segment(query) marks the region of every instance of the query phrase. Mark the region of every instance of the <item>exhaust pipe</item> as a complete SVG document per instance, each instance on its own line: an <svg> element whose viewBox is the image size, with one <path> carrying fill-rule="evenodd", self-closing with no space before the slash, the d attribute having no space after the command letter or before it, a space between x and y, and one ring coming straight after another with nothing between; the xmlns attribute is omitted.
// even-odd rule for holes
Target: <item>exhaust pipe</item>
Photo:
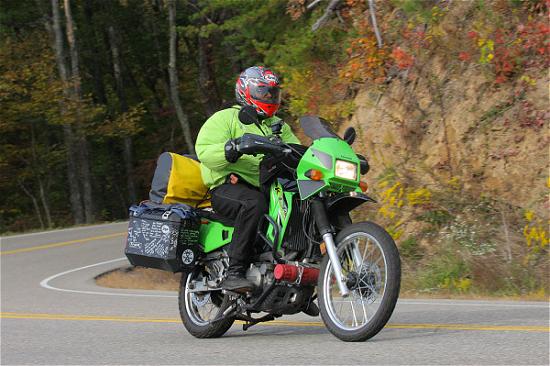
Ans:
<svg viewBox="0 0 550 366"><path fill-rule="evenodd" d="M274 278L278 281L282 282L286 282L294 284L305 285L312 285L316 284L319 274L319 269L315 268L289 264L277 264L274 269Z"/></svg>

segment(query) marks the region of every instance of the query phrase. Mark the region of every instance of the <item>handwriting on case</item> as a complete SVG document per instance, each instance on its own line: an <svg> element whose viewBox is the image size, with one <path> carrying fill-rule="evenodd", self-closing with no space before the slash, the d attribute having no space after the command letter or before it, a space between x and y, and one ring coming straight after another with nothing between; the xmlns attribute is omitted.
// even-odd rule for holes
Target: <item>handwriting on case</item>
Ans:
<svg viewBox="0 0 550 366"><path fill-rule="evenodd" d="M128 235L128 247L134 254L140 254L151 257L166 258L177 251L176 250L179 229L177 225L164 221L151 220L138 218L134 218L129 226Z"/></svg>

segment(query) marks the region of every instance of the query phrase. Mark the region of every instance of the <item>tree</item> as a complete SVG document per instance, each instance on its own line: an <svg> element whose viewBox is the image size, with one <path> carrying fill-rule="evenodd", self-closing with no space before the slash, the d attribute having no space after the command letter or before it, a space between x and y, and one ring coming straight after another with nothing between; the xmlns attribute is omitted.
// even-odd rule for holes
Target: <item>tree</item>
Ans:
<svg viewBox="0 0 550 366"><path fill-rule="evenodd" d="M113 70L116 82L116 92L119 100L120 110L122 114L128 112L128 107L123 78L120 57L120 53L118 43L116 30L112 24L108 28L109 41L111 49L112 56ZM126 134L123 137L123 148L127 182L127 186L130 202L136 202L137 198L133 174L133 158L132 139L130 135Z"/></svg>
<svg viewBox="0 0 550 366"><path fill-rule="evenodd" d="M76 117L76 132L76 140L77 146L76 150L81 178L81 182L83 190L83 199L85 219L86 223L92 223L94 220L94 203L92 193L92 182L90 172L88 146L88 142L81 128L82 120L82 116L79 110L77 110ZM70 51L72 90L72 97L77 104L82 104L82 94L77 43L75 34L76 26L74 22L71 9L70 0L64 0L64 8L66 19L66 33Z"/></svg>
<svg viewBox="0 0 550 366"><path fill-rule="evenodd" d="M67 155L67 175L69 186L71 207L75 223L79 224L84 222L85 217L82 202L82 194L77 175L77 150L76 141L71 121L63 124L63 129ZM53 23L52 27L55 39L53 43L59 76L63 85L63 94L66 100L60 102L62 113L66 114L68 109L65 101L70 99L72 93L69 84L69 75L66 67L65 58L64 45L58 0L51 0L52 14Z"/></svg>
<svg viewBox="0 0 550 366"><path fill-rule="evenodd" d="M178 86L179 84L176 66L177 54L177 40L176 17L176 7L175 0L168 0L168 9L169 31L170 38L169 39L169 62L168 66L170 85L170 96L175 109L177 117L182 129L189 154L190 153L194 154L194 144L191 135L188 116L183 110L179 96Z"/></svg>
<svg viewBox="0 0 550 366"><path fill-rule="evenodd" d="M34 224L39 223L41 227L52 227L54 223L51 207L51 187L59 168L60 157L65 152L58 142L61 137L61 130L58 125L48 123L51 116L60 114L56 101L61 98L61 84L52 78L52 74L55 70L55 61L53 53L44 43L48 38L44 31L36 30L29 34L7 38L0 46L0 102L2 106L0 110L0 184L0 195L7 198L1 205L6 209L0 209L0 216L5 213L9 218L16 209L15 203L34 208L35 217ZM18 190L22 196L15 194ZM29 203L24 197L30 198Z"/></svg>

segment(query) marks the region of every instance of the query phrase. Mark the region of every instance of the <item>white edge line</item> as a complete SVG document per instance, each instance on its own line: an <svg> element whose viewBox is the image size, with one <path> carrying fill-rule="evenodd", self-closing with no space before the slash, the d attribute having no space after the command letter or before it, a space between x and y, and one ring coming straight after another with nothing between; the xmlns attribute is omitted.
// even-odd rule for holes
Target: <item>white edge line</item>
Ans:
<svg viewBox="0 0 550 366"><path fill-rule="evenodd" d="M550 308L550 303L540 304L519 304L505 303L483 302L470 302L467 300L461 300L465 302L452 301L446 302L436 301L432 302L428 301L404 300L399 300L396 305L425 305L448 306L458 306L481 307L510 307L533 308L542 308L546 309Z"/></svg>
<svg viewBox="0 0 550 366"><path fill-rule="evenodd" d="M82 270L128 259L124 257L114 259L76 268L55 274L41 281L40 286L47 289L64 292L95 295L116 296L141 297L176 298L176 295L142 294L92 291L66 289L55 287L49 284L50 281L65 275ZM470 302L466 299L464 302L450 301L446 302L440 301L399 300L397 305L415 305L450 306L490 307L513 307L536 308L549 308L550 304L521 304L481 302Z"/></svg>
<svg viewBox="0 0 550 366"><path fill-rule="evenodd" d="M49 230L31 233L1 236L0 239L2 240L11 239L15 239L25 237L40 235L45 235L62 232L75 231L81 230L98 228L108 226L112 226L120 224L128 224L128 221L121 221L119 222L107 223L103 224L91 225L74 227L70 228Z"/></svg>
<svg viewBox="0 0 550 366"><path fill-rule="evenodd" d="M126 257L122 257L114 259L93 264L81 267L76 268L62 272L56 274L44 279L40 282L40 286L47 289L56 291L74 293L87 294L94 295L117 296L142 297L151 297L170 298L174 298L178 296L174 295L145 294L122 293L94 291L76 290L55 287L49 284L49 282L55 279L71 273L90 268L120 261L128 259Z"/></svg>

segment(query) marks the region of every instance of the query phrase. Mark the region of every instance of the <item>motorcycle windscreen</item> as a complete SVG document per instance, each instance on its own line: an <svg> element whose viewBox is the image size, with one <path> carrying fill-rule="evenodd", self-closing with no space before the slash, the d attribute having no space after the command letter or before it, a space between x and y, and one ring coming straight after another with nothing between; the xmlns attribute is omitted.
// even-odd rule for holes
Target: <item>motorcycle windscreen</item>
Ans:
<svg viewBox="0 0 550 366"><path fill-rule="evenodd" d="M332 129L329 122L326 120L317 116L310 115L300 117L300 124L305 134L309 137L314 140L321 138L327 137L336 138L340 138Z"/></svg>

